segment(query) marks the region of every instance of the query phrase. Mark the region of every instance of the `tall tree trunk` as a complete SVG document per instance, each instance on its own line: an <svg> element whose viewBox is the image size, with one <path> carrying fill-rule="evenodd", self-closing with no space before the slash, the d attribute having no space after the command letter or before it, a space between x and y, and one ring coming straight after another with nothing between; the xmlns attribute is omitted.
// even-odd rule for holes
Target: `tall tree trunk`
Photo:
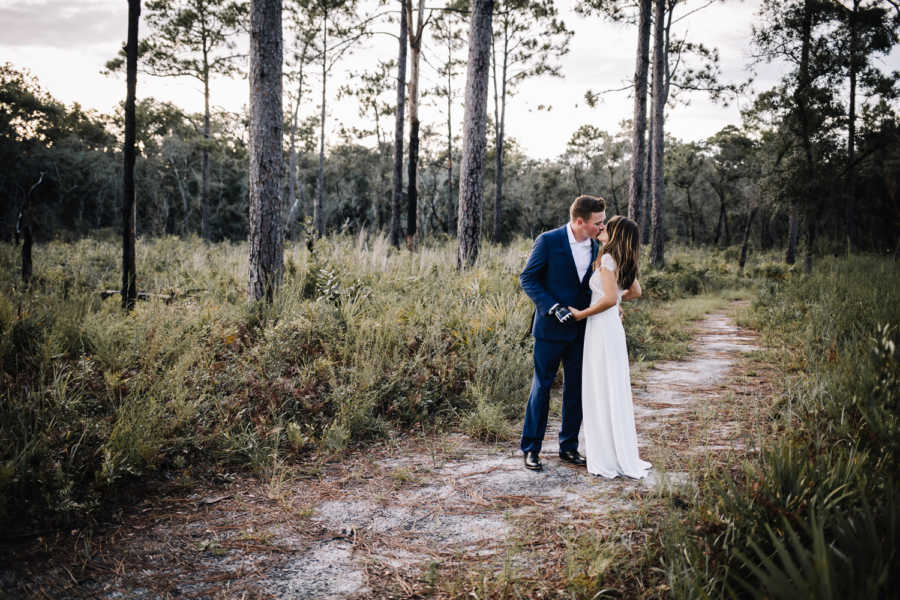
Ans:
<svg viewBox="0 0 900 600"><path fill-rule="evenodd" d="M663 220L664 206L664 120L665 92L664 88L665 48L664 30L665 0L655 0L654 23L654 40L653 91L653 119L651 149L652 153L652 183L651 238L650 259L653 267L661 267L665 264L664 253L664 225Z"/></svg>
<svg viewBox="0 0 900 600"><path fill-rule="evenodd" d="M809 61L810 62L812 26L812 0L805 0L803 7L801 58L799 68L799 84L795 94L795 100L799 115L800 135L805 157L805 169L803 185L803 197L807 219L814 222L807 224L808 239L806 265L807 272L811 271L812 261L812 243L815 233L814 219L809 218L816 215L816 195L813 188L815 181L815 162L812 145L809 107L811 82Z"/></svg>
<svg viewBox="0 0 900 600"><path fill-rule="evenodd" d="M123 222L123 263L121 297L123 309L130 310L134 308L136 297L135 219L135 182L134 173L136 157L135 149L136 127L135 107L136 99L137 63L139 19L141 8L140 0L129 0L128 23L128 33L126 55L126 68L125 137L123 153L124 164L122 216Z"/></svg>
<svg viewBox="0 0 900 600"><path fill-rule="evenodd" d="M209 143L211 135L210 129L209 86L208 67L205 72L204 85L204 144L202 152L201 204L201 238L205 240L210 240L209 223Z"/></svg>
<svg viewBox="0 0 900 600"><path fill-rule="evenodd" d="M477 259L480 241L486 132L487 92L490 62L491 25L494 0L471 0L468 62L463 133L463 150L460 169L458 220L458 246L457 265L458 269L472 266Z"/></svg>
<svg viewBox="0 0 900 600"><path fill-rule="evenodd" d="M759 209L759 206L754 206L749 216L745 226L739 262L739 270L742 271L745 265L748 252L749 241L751 228L752 223Z"/></svg>
<svg viewBox="0 0 900 600"><path fill-rule="evenodd" d="M716 228L716 232L713 244L714 246L719 247L720 241L724 239L723 233L725 226L726 215L725 200L725 195L724 190L720 190L719 188L715 188L717 194L720 200L720 208Z"/></svg>
<svg viewBox="0 0 900 600"><path fill-rule="evenodd" d="M287 216L286 230L288 231L288 235L292 238L297 214L300 213L300 205L297 196L297 164L296 137L302 93L303 79L303 66L301 62L297 88L297 97L292 112L290 134L289 154L288 177L288 199L287 204L289 208ZM305 59L306 53L306 47L305 45L301 55L301 61Z"/></svg>
<svg viewBox="0 0 900 600"><path fill-rule="evenodd" d="M321 97L319 165L317 175L316 193L313 210L313 220L317 236L322 236L324 232L323 202L324 198L324 145L326 112L327 62L327 7L323 15L323 38L322 61L322 92Z"/></svg>
<svg viewBox="0 0 900 600"><path fill-rule="evenodd" d="M799 230L798 210L797 201L792 201L791 210L789 219L788 240L785 258L785 263L793 265L796 261L796 252Z"/></svg>
<svg viewBox="0 0 900 600"><path fill-rule="evenodd" d="M640 224L643 199L645 194L644 179L645 175L644 171L646 148L647 87L649 66L649 51L651 8L651 0L639 0L638 40L636 57L634 110L633 119L632 154L628 212L628 217Z"/></svg>
<svg viewBox="0 0 900 600"><path fill-rule="evenodd" d="M424 24L424 0L419 0L418 9L418 20L414 27L412 12L412 0L405 0L405 12L409 37L410 59L409 103L410 117L407 195L407 245L412 249L415 245L415 238L417 230L417 206L418 202L417 187L417 175L420 123L418 114L419 94L420 62Z"/></svg>
<svg viewBox="0 0 900 600"><path fill-rule="evenodd" d="M404 91L405 85L407 46L407 21L404 17L405 13L405 0L400 0L401 10L397 84L397 93L395 117L394 154L393 183L393 192L391 206L391 217L390 234L391 242L395 247L399 247L401 234L400 213L402 202L402 191L403 137L405 97Z"/></svg>
<svg viewBox="0 0 900 600"><path fill-rule="evenodd" d="M688 208L689 234L689 242L692 247L696 242L695 222L694 210L691 193L691 188L690 186L685 189Z"/></svg>
<svg viewBox="0 0 900 600"><path fill-rule="evenodd" d="M504 143L505 131L505 110L507 91L507 74L509 50L508 22L504 17L503 28L503 59L500 76L500 88L498 94L496 57L494 53L494 83L496 136L495 140L496 168L495 196L493 210L493 225L492 238L494 242L500 242L500 224L503 188Z"/></svg>
<svg viewBox="0 0 900 600"><path fill-rule="evenodd" d="M251 0L250 17L250 119L249 152L250 156L249 191L249 273L248 296L252 302L264 298L271 303L276 289L281 284L283 265L283 248L281 215L282 147L282 68L283 56L282 33L282 0Z"/></svg>
<svg viewBox="0 0 900 600"><path fill-rule="evenodd" d="M646 152L642 188L642 195L640 199L640 217L636 222L640 228L640 235L642 243L646 245L650 243L652 198L652 178L654 158L652 150L652 141L654 138L653 130L654 126L653 111L651 108L648 124L647 146L650 151Z"/></svg>
<svg viewBox="0 0 900 600"><path fill-rule="evenodd" d="M452 222L453 196L453 159L452 154L453 150L452 137L452 79L450 67L447 71L447 175L447 196L446 223L445 232L449 233ZM452 49L451 42L448 41L448 65L452 60Z"/></svg>
<svg viewBox="0 0 900 600"><path fill-rule="evenodd" d="M847 173L845 205L845 222L848 250L853 250L857 246L856 217L856 177L854 164L855 160L855 142L856 94L858 65L857 52L858 38L856 23L856 18L859 10L860 0L853 0L852 12L849 16L850 38L849 81L850 86L849 94L847 155Z"/></svg>

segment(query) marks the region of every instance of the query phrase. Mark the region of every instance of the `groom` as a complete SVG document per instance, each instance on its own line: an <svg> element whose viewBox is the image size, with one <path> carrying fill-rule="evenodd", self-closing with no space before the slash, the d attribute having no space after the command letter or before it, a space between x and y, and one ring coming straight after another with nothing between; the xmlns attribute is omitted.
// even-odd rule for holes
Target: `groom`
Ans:
<svg viewBox="0 0 900 600"><path fill-rule="evenodd" d="M560 363L563 367L562 423L559 435L559 458L574 465L585 465L585 459L578 451L578 436L582 420L581 392L582 384L582 354L586 320L577 322L567 307L582 309L590 305L591 293L588 283L599 247L596 239L605 224L605 201L599 197L581 195L570 206L570 220L565 226L541 234L536 240L526 265L520 276L521 286L537 307L532 323L534 374L524 422L521 443L526 469L542 471L542 464L539 456L547 424L550 390Z"/></svg>

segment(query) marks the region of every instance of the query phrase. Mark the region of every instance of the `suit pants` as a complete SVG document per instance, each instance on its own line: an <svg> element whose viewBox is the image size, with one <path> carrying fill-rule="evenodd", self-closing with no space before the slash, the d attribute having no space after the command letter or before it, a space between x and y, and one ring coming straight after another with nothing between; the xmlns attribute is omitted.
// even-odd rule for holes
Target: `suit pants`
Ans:
<svg viewBox="0 0 900 600"><path fill-rule="evenodd" d="M559 451L578 450L578 436L582 421L581 391L582 387L582 361L584 334L583 327L578 335L573 341L562 341L534 339L534 374L522 432L521 447L523 453L541 450L548 419L550 391L561 361L563 365L562 423L559 435Z"/></svg>

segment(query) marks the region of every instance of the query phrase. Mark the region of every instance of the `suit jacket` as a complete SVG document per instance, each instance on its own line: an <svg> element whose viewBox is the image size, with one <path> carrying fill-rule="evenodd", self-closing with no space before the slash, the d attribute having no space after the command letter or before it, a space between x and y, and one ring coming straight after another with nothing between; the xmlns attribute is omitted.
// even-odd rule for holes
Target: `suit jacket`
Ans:
<svg viewBox="0 0 900 600"><path fill-rule="evenodd" d="M585 321L574 323L560 323L555 316L546 314L555 303L580 309L585 309L590 305L591 293L588 282L592 272L592 266L597 254L599 245L595 240L591 240L591 263L583 279L579 281L576 266L569 243L566 225L541 234L536 240L525 267L520 276L521 287L534 303L536 308L532 324L532 334L535 338L559 341L571 341L584 332Z"/></svg>

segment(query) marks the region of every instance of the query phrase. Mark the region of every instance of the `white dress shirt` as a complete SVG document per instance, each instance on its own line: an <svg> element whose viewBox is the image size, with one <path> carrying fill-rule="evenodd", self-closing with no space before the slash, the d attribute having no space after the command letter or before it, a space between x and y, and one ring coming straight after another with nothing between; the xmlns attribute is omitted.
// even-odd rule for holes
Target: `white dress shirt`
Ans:
<svg viewBox="0 0 900 600"><path fill-rule="evenodd" d="M591 261L591 242L590 238L586 238L583 242L577 242L569 222L566 227L569 243L578 274L579 281L583 280Z"/></svg>

